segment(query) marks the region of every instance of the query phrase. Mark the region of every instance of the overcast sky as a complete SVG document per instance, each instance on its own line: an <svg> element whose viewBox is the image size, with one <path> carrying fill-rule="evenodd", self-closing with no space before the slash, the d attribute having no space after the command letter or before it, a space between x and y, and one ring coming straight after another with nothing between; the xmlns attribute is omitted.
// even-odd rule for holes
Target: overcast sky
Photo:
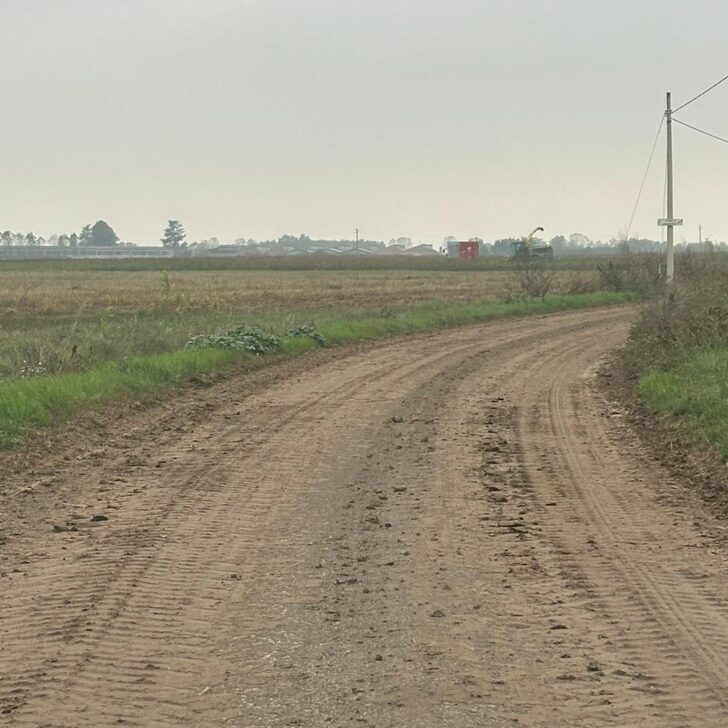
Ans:
<svg viewBox="0 0 728 728"><path fill-rule="evenodd" d="M0 0L1 171L0 228L38 233L71 232L102 217L127 241L156 243L168 218L179 218L192 239L274 238L286 233L349 239L357 225L363 238L384 239L401 236L439 244L444 236L495 238L520 235L541 224L548 236L579 231L595 239L615 237L626 228L664 104L664 92L671 89L676 106L728 73L728 3L724 0L299 0ZM675 214L686 219L676 238L696 239L698 222L716 240L728 240L728 146L677 126L675 130ZM659 238L656 220L663 211L664 133L632 232ZM683 120L728 137L728 82L684 110Z"/></svg>

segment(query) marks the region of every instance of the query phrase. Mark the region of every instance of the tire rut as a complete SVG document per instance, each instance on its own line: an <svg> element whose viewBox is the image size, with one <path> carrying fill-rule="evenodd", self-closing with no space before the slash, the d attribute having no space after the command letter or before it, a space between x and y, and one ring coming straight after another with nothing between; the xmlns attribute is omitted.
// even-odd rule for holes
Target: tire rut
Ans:
<svg viewBox="0 0 728 728"><path fill-rule="evenodd" d="M554 512L551 526L566 549L581 556L577 566L587 579L601 610L618 622L624 620L629 629L619 636L621 648L639 668L634 671L654 694L655 709L660 715L659 725L724 725L728 715L728 653L727 647L728 611L724 598L699 583L706 569L701 555L696 560L689 549L679 548L680 530L670 528L657 502L658 489L636 488L634 483L660 483L670 477L653 464L639 462L620 441L624 434L607 427L609 406L593 390L593 363L608 351L603 343L586 342L557 359L548 376L527 389L532 399L520 397L522 407L531 413L521 417L519 432L522 441L538 445L529 449L529 456L547 451L548 475L545 479L542 461L537 468L531 456L524 459L525 473L542 499L567 494L570 508L580 514L570 523L568 537L564 535L563 513ZM587 541L600 553L597 559L577 547L576 539ZM690 705L700 698L700 714L693 716ZM655 513L661 512L663 522L655 523Z"/></svg>

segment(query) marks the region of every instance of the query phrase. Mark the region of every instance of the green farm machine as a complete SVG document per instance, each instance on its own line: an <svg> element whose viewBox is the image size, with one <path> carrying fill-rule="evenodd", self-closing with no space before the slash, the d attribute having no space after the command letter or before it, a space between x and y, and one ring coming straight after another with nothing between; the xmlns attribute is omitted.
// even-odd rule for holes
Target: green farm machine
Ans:
<svg viewBox="0 0 728 728"><path fill-rule="evenodd" d="M533 246L532 241L533 237L536 233L545 230L541 227L536 227L522 240L518 240L513 242L514 251L511 259L518 262L539 261L549 261L553 260L553 249L550 245L540 246Z"/></svg>

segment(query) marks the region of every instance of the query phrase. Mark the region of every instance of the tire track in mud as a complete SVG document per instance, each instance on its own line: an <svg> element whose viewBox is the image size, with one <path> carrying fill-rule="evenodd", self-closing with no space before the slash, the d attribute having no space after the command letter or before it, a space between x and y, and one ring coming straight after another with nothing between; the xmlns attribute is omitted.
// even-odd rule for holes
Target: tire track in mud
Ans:
<svg viewBox="0 0 728 728"><path fill-rule="evenodd" d="M657 499L664 473L649 463L593 385L594 362L623 339L630 312L606 310L496 323L389 343L299 371L249 394L227 383L199 394L210 404L202 420L162 423L177 434L155 449L153 414L146 436L94 462L58 459L58 492L34 492L13 506L15 538L0 548L0 724L23 726L403 726L645 726L725 726L728 631L722 553L708 548L690 513L678 513ZM78 530L52 534L51 523L63 523Z"/></svg>

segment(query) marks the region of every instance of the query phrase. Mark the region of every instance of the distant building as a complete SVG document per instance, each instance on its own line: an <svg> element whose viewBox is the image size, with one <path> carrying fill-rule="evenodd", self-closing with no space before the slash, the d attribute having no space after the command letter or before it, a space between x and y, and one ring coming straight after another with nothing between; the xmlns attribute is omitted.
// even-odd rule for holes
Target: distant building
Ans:
<svg viewBox="0 0 728 728"><path fill-rule="evenodd" d="M488 253L484 248L483 241L479 238L472 238L466 241L449 240L447 243L447 256L451 258L473 259Z"/></svg>
<svg viewBox="0 0 728 728"><path fill-rule="evenodd" d="M392 244L380 250L380 254L387 255L400 255L404 253L406 249L404 245L396 244Z"/></svg>
<svg viewBox="0 0 728 728"><path fill-rule="evenodd" d="M165 258L170 257L174 254L171 249L157 246L112 245L114 246L19 246L0 247L0 260L22 260L55 259L61 260L102 259L147 258Z"/></svg>
<svg viewBox="0 0 728 728"><path fill-rule="evenodd" d="M441 254L433 248L432 244L418 244L408 248L403 251L403 255L414 256L437 256Z"/></svg>

